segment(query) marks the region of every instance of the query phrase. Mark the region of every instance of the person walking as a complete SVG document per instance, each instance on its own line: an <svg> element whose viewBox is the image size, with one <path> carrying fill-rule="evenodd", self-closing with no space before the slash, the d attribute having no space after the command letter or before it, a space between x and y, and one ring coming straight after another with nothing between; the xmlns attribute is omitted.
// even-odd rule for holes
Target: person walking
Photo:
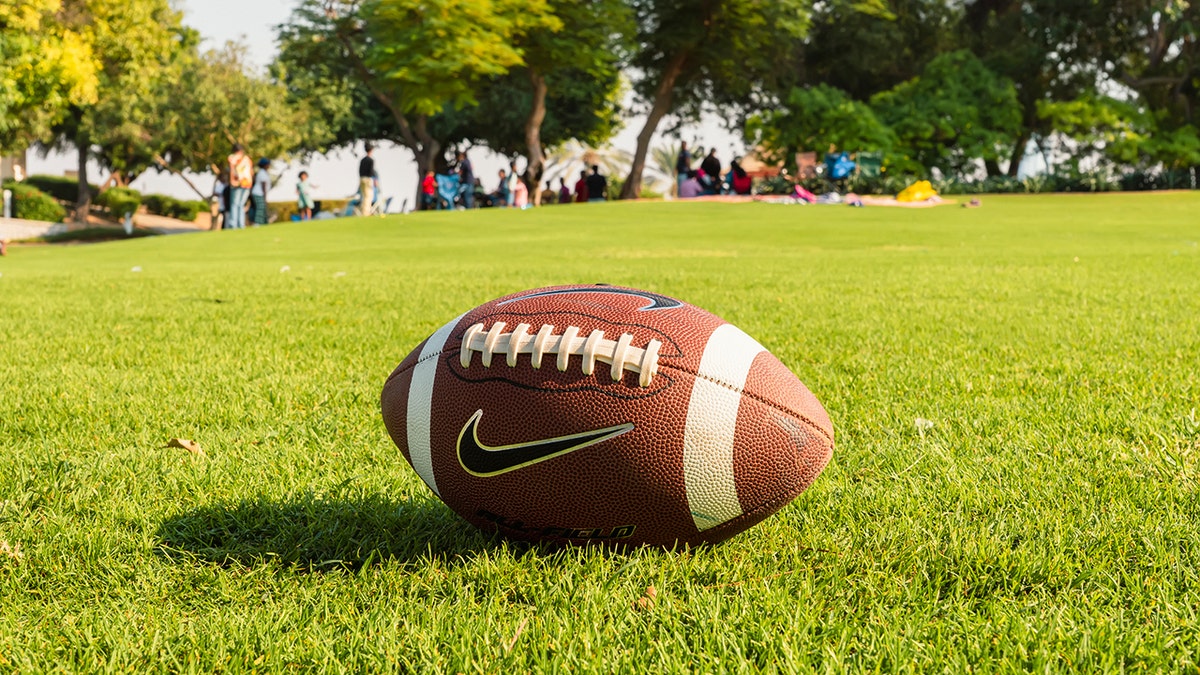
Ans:
<svg viewBox="0 0 1200 675"><path fill-rule="evenodd" d="M474 207L474 187L476 183L476 178L473 172L473 167L465 151L459 150L456 155L460 180L460 186L467 186L463 193L464 204L465 208L470 209Z"/></svg>
<svg viewBox="0 0 1200 675"><path fill-rule="evenodd" d="M257 164L258 168L255 174L251 194L254 207L254 217L253 221L256 226L268 224L268 216L267 197L271 188L271 180L267 170L272 162L266 158L261 158Z"/></svg>
<svg viewBox="0 0 1200 675"><path fill-rule="evenodd" d="M375 179L375 163L373 157L374 146L369 142L364 144L365 155L360 162L359 173L359 215L368 216L372 215Z"/></svg>
<svg viewBox="0 0 1200 675"><path fill-rule="evenodd" d="M308 180L308 173L302 170L299 175L299 179L296 186L297 194L297 204L299 216L302 221L311 220L314 203L312 196L312 186Z"/></svg>
<svg viewBox="0 0 1200 675"><path fill-rule="evenodd" d="M245 228L246 208L253 181L253 168L252 163L244 148L241 144L234 144L232 154L227 157L230 172L229 203L226 221L226 229L241 229Z"/></svg>
<svg viewBox="0 0 1200 675"><path fill-rule="evenodd" d="M677 159L675 168L677 175L677 196L679 193L678 189L682 186L684 181L688 179L688 174L691 170L691 163L692 159L691 154L688 149L688 145L686 141L681 141L681 147Z"/></svg>
<svg viewBox="0 0 1200 675"><path fill-rule="evenodd" d="M587 194L587 202L602 202L606 200L607 182L605 177L599 174L599 165L592 165L592 174L586 178Z"/></svg>

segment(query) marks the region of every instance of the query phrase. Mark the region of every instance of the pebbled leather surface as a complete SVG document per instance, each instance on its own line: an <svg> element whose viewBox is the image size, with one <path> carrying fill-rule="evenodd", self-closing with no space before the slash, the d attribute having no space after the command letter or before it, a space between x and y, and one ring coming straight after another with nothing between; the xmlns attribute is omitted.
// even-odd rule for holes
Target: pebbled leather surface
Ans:
<svg viewBox="0 0 1200 675"><path fill-rule="evenodd" d="M832 456L833 424L815 396L777 359L766 351L753 360L738 407L733 449L733 469L742 515L710 530L698 531L689 509L683 470L683 437L692 389L708 337L725 321L701 309L652 294L617 287L565 286L521 292L485 304L461 317L439 355L432 400L431 443L433 467L442 500L474 525L515 538L580 543L592 541L613 545L693 545L720 541L744 530L786 505L813 482ZM599 328L612 340L624 332L634 335L633 346L645 347L651 338L662 341L658 373L648 388L637 387L637 374L626 371L622 380L613 382L607 365L599 363L593 375L583 375L578 355L571 358L567 372L560 372L550 354L536 370L523 354L511 368L501 356L485 369L477 353L465 370L459 363L459 347L466 328L478 322L491 327L497 321L531 324L533 334L544 324L554 324L556 334L575 325L583 336ZM625 434L548 460L490 477L471 476L459 463L455 446L466 422L481 409L477 433L482 444L493 447L536 442L632 422L634 428ZM411 373L422 348L419 344L388 378L380 400L384 422L394 442L411 464L406 441L407 405Z"/></svg>

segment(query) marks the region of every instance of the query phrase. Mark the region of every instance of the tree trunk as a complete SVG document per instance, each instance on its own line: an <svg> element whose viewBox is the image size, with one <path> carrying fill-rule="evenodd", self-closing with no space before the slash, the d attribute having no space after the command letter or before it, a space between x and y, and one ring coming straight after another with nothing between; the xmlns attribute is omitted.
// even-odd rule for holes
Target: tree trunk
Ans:
<svg viewBox="0 0 1200 675"><path fill-rule="evenodd" d="M78 190L76 203L75 222L82 224L87 224L92 198L88 180L87 167L90 145L90 140L85 132L80 131L76 135L75 142L77 149L78 164L77 169L77 182Z"/></svg>
<svg viewBox="0 0 1200 675"><path fill-rule="evenodd" d="M525 137L527 148L527 167L525 175L525 181L534 205L541 206L541 194L540 183L543 173L545 158L540 137L540 129L546 114L546 103L547 87L544 76L530 68L530 77L533 90L533 98L530 112L525 125Z"/></svg>
<svg viewBox="0 0 1200 675"><path fill-rule="evenodd" d="M633 199L639 196L643 173L650 143L660 121L671 110L675 83L683 68L688 52L684 51L676 55L665 67L658 87L656 91L653 104L643 128L638 137L637 147L630 170L621 191L620 199Z"/></svg>
<svg viewBox="0 0 1200 675"><path fill-rule="evenodd" d="M1029 134L1025 131L1021 131L1018 136L1017 141L1014 145L1012 156L1010 160L1007 173L1009 177L1016 177L1025 153L1025 148L1029 140Z"/></svg>
<svg viewBox="0 0 1200 675"><path fill-rule="evenodd" d="M414 143L410 148L413 152L417 167L417 179L413 205L414 211L420 208L422 197L422 182L428 170L435 167L435 162L441 150L440 142L433 138L427 129L427 118L421 114L407 134L414 137Z"/></svg>
<svg viewBox="0 0 1200 675"><path fill-rule="evenodd" d="M998 162L995 158L988 158L984 160L987 176L992 177L1003 175L999 167Z"/></svg>

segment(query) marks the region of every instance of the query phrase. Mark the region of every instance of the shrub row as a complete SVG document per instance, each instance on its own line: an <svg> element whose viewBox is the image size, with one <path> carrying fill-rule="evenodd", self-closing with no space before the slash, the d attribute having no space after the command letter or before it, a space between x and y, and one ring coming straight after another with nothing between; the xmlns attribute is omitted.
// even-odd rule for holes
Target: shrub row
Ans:
<svg viewBox="0 0 1200 675"><path fill-rule="evenodd" d="M79 188L77 179L63 176L33 175L26 178L24 183L32 186L60 201L69 204L76 204ZM93 198L99 193L98 187L92 184L88 184Z"/></svg>
<svg viewBox="0 0 1200 675"><path fill-rule="evenodd" d="M1070 172L1023 177L994 176L978 180L943 179L930 181L936 191L944 195L971 194L986 194L1089 192L1104 192L1120 190L1135 191L1165 189L1196 189L1195 179L1189 171L1135 172L1121 176L1111 176L1103 172ZM913 176L884 175L869 177L857 175L835 184L820 177L810 178L799 183L807 189L818 194L834 189L862 194L894 195L921 178ZM779 176L755 180L755 193L760 194L791 194L795 182L788 177Z"/></svg>
<svg viewBox="0 0 1200 675"><path fill-rule="evenodd" d="M102 192L94 198L94 203L104 209L114 219L123 219L127 213L136 213L142 202L142 196L140 192L131 188L113 187Z"/></svg>
<svg viewBox="0 0 1200 675"><path fill-rule="evenodd" d="M57 223L62 221L66 215L66 209L58 203L56 199L34 186L27 183L6 182L2 188L12 191L13 209L13 214L16 218Z"/></svg>
<svg viewBox="0 0 1200 675"><path fill-rule="evenodd" d="M144 195L142 202L150 213L178 219L190 222L194 221L199 213L209 209L207 202L195 200L179 200L167 195Z"/></svg>

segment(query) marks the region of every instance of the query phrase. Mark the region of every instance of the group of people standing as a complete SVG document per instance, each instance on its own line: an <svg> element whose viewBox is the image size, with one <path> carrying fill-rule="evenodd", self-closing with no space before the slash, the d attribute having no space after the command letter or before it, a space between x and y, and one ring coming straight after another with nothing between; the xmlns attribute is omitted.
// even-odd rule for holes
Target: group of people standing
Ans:
<svg viewBox="0 0 1200 675"><path fill-rule="evenodd" d="M732 194L739 195L751 195L752 183L751 178L740 164L740 158L733 159L729 169L722 179L722 166L715 149L711 149L701 162L698 169L691 168L693 159L686 141L682 141L676 163L677 193L680 198L693 198L705 195Z"/></svg>
<svg viewBox="0 0 1200 675"><path fill-rule="evenodd" d="M267 196L271 189L271 179L267 170L272 162L267 158L258 159L257 168L241 144L233 144L232 152L227 158L227 168L218 179L213 191L218 203L218 211L221 222L221 229L243 229L248 221L256 226L268 223Z"/></svg>

